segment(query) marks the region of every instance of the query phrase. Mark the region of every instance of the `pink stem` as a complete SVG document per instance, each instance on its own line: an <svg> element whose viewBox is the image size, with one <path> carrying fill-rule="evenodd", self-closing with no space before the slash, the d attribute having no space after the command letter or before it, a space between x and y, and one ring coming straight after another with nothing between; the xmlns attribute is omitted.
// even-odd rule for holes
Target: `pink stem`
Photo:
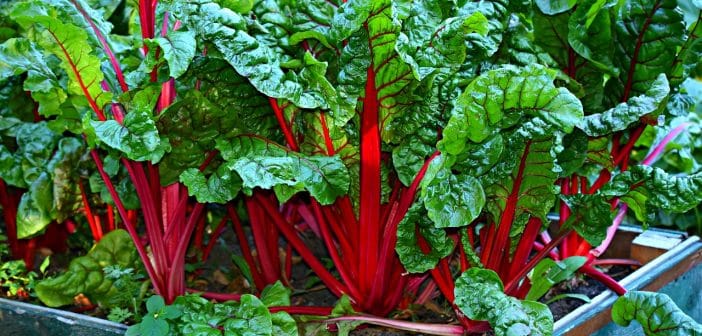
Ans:
<svg viewBox="0 0 702 336"><path fill-rule="evenodd" d="M666 135L662 141L655 147L653 149L645 158L642 162L643 165L651 165L659 158L660 154L664 151L667 144L671 141L687 128L691 123L682 123L671 131L668 135Z"/></svg>
<svg viewBox="0 0 702 336"><path fill-rule="evenodd" d="M625 217L628 207L626 204L621 204L620 208L614 220L612 225L607 229L607 235L605 239L599 246L595 248L590 251L589 259L593 259L600 256L609 246L612 242L618 228L623 221Z"/></svg>
<svg viewBox="0 0 702 336"><path fill-rule="evenodd" d="M347 316L330 319L323 321L325 323L332 323L348 321L358 321L376 325L414 332L431 335L443 335L447 336L464 335L467 331L463 327L458 325L438 324L432 324L412 322L363 315L361 316ZM478 332L478 330L474 330L473 332Z"/></svg>
<svg viewBox="0 0 702 336"><path fill-rule="evenodd" d="M134 243L138 253L153 284L156 294L163 295L161 281L150 260L149 256L140 238L132 221L129 220L128 214L112 182L103 167L103 163L95 149L91 150L91 155L102 178L113 200L124 223L124 225L131 238Z"/></svg>
<svg viewBox="0 0 702 336"><path fill-rule="evenodd" d="M580 268L580 270L583 274L587 275L603 284L620 296L626 294L627 290L611 277L589 265L585 265Z"/></svg>
<svg viewBox="0 0 702 336"><path fill-rule="evenodd" d="M202 291L195 289L190 288L186 288L186 291L190 293L199 294L203 297L207 299L214 300L221 302L230 301L239 301L241 297L241 294L227 293L218 293Z"/></svg>

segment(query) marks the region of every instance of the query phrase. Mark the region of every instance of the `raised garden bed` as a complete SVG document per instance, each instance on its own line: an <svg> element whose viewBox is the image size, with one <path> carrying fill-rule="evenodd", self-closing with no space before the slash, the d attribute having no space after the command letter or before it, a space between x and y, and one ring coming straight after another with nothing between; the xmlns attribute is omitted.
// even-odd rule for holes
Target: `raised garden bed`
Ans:
<svg viewBox="0 0 702 336"><path fill-rule="evenodd" d="M695 319L702 319L702 296L698 290L690 290L690 288L699 288L702 284L702 243L697 236L686 238L683 233L668 230L652 229L642 233L640 228L627 226L620 229L617 238L617 243L610 248L604 257L619 258L631 258L645 264L619 282L628 290L658 291L669 295L677 305ZM613 323L611 319L611 307L618 296L610 290L606 290L582 306L554 323L554 335L565 335L569 336L588 335L643 335L641 328L635 323L625 329Z"/></svg>
<svg viewBox="0 0 702 336"><path fill-rule="evenodd" d="M128 328L124 325L105 320L71 312L15 301L0 298L0 328L2 335L29 335L28 331L31 331L31 335L44 336L103 336L122 335Z"/></svg>

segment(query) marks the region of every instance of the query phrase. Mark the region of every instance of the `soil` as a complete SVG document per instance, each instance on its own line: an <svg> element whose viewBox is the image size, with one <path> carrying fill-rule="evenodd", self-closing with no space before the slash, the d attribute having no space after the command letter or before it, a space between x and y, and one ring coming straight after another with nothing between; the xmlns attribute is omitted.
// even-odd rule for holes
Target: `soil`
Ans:
<svg viewBox="0 0 702 336"><path fill-rule="evenodd" d="M551 289L540 301L545 302L558 295L566 293L577 294L582 294L587 296L591 299L605 291L607 287L599 282L588 278L577 277L574 281L562 284ZM555 321L559 319L586 303L581 300L573 298L565 298L557 301L553 302L548 305L552 313ZM622 279L634 271L633 267L625 266L614 266L605 272L617 280Z"/></svg>

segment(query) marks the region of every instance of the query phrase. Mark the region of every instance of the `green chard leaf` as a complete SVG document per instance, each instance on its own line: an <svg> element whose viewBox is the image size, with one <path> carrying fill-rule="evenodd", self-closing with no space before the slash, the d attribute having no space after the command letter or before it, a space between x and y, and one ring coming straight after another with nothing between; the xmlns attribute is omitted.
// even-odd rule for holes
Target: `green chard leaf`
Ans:
<svg viewBox="0 0 702 336"><path fill-rule="evenodd" d="M702 200L702 173L683 176L678 176L668 173L661 169L642 165L637 165L622 173L615 176L601 191L603 195L620 197L635 212L637 219L647 222L654 208L663 210L667 213L680 213L685 212L698 205Z"/></svg>
<svg viewBox="0 0 702 336"><path fill-rule="evenodd" d="M241 189L242 182L238 175L232 173L230 169L225 165L221 165L210 176L206 176L196 168L191 168L184 171L180 176L180 180L188 189L189 195L195 196L199 203L219 203L224 204L236 197Z"/></svg>
<svg viewBox="0 0 702 336"><path fill-rule="evenodd" d="M133 267L137 260L137 255L129 235L126 231L119 229L105 235L100 242L91 249L86 256L76 258L72 260L66 272L60 276L39 281L36 286L36 292L39 299L49 307L56 307L71 304L77 294L82 293L95 302L105 304L109 302L108 298L115 294L116 288L112 286L112 280L106 277L103 270L108 265L118 265L124 268Z"/></svg>
<svg viewBox="0 0 702 336"><path fill-rule="evenodd" d="M665 336L702 335L702 325L695 321L676 306L670 297L662 293L658 293L638 291L630 291L617 299L612 308L612 320L616 323L623 326L627 326L634 320L640 323L646 336Z"/></svg>
<svg viewBox="0 0 702 336"><path fill-rule="evenodd" d="M179 99L160 114L156 124L160 134L167 134L171 147L171 151L165 154L160 164L161 183L166 186L177 180L179 175L187 169L199 167L211 151L215 150L215 139L230 139L241 134L256 134L275 141L283 140L278 124L267 98L259 93L245 78L237 74L226 61L214 58L195 57L193 63L180 80L200 83L200 90L189 90L185 92L179 92Z"/></svg>
<svg viewBox="0 0 702 336"><path fill-rule="evenodd" d="M522 301L506 295L503 291L503 286L499 277L493 270L472 268L466 271L456 280L455 293L455 302L459 309L469 318L473 320L487 320L493 328L496 335L551 335L553 328L553 318L547 306L538 302L526 300Z"/></svg>
<svg viewBox="0 0 702 336"><path fill-rule="evenodd" d="M631 98L626 102L618 104L617 106L603 112L586 116L579 128L583 130L588 136L597 137L624 130L633 124L639 121L643 116L650 115L656 115L665 107L670 90L668 82L664 74L660 74L656 80L651 83L650 87L645 94Z"/></svg>
<svg viewBox="0 0 702 336"><path fill-rule="evenodd" d="M563 225L572 225L576 232L588 242L591 246L598 246L606 237L607 229L613 222L614 216L609 199L599 194L592 195L588 194L577 194L573 195L563 195L561 196L568 205L572 211L572 220Z"/></svg>
<svg viewBox="0 0 702 336"><path fill-rule="evenodd" d="M699 81L702 80L702 39L698 38L702 35L702 10L698 9L696 18L687 31L685 41L682 47L678 53L674 62L671 74L671 82L676 85L689 77L693 78Z"/></svg>
<svg viewBox="0 0 702 336"><path fill-rule="evenodd" d="M581 98L585 112L601 111L604 94L604 88L605 74L617 74L618 70L612 63L613 48L610 13L608 9L613 5L612 1L587 0L579 2L576 9L566 11L556 15L546 15L535 11L533 19L534 33L539 38L534 38L532 42L543 48L565 74L579 83L584 91Z"/></svg>
<svg viewBox="0 0 702 336"><path fill-rule="evenodd" d="M631 97L645 94L649 89L652 83L663 73L670 73L678 49L682 46L686 31L682 14L677 7L677 0L658 0L654 1L636 0L628 0L622 2L613 9L612 28L614 39L614 53L613 64L621 70L618 76L612 77L608 82L605 88L606 96L610 106L626 101Z"/></svg>
<svg viewBox="0 0 702 336"><path fill-rule="evenodd" d="M289 151L285 148L261 138L253 136L240 136L228 141L217 141L217 148L221 153L229 169L237 172L243 182L244 190L248 192L253 188L274 189L275 193L284 192L278 196L290 196L290 190L299 191L306 190L322 204L331 204L340 196L345 195L348 191L350 179L348 171L339 156L308 156L298 153ZM281 190L275 188L287 188Z"/></svg>
<svg viewBox="0 0 702 336"><path fill-rule="evenodd" d="M519 133L526 136L535 136L547 134L559 130L570 133L583 117L582 106L579 100L564 88L556 88L553 84L553 78L544 67L536 66L521 68L506 66L485 73L469 84L459 98L443 133L444 137L439 143L439 148L444 152L454 155L460 154L464 149L468 140L479 143L503 129L518 126Z"/></svg>
<svg viewBox="0 0 702 336"><path fill-rule="evenodd" d="M486 197L481 184L477 178L464 174L453 174L449 163L442 157L438 157L430 163L421 185L421 196L429 217L437 228L459 227L468 225L479 216L485 204Z"/></svg>
<svg viewBox="0 0 702 336"><path fill-rule="evenodd" d="M98 139L108 146L121 152L131 160L140 161L150 161L156 164L170 148L168 140L160 136L153 115L153 108L158 97L158 88L151 86L135 93L133 99L126 105L129 111L126 115L122 125L115 120L99 121L91 121L90 125Z"/></svg>
<svg viewBox="0 0 702 336"><path fill-rule="evenodd" d="M93 54L93 49L88 42L88 37L85 30L54 16L57 12L45 3L37 1L19 2L10 13L11 17L26 29L32 29L34 33L29 35L35 43L61 60L61 66L69 76L68 93L82 98L78 101L74 100L73 103L79 102L83 106L88 106L95 112L102 111L103 107L111 100L111 94L102 90L100 85L104 77L102 72L99 58Z"/></svg>
<svg viewBox="0 0 702 336"><path fill-rule="evenodd" d="M530 216L545 219L547 213L553 207L557 193L554 184L559 175L556 160L556 139L548 138L539 141L535 140L527 141L522 140L512 135L505 146L511 150L503 152L501 159L494 168L480 179L487 196L486 207L497 223L505 223L512 226L511 232L513 237L522 231ZM511 201L515 208L508 208Z"/></svg>
<svg viewBox="0 0 702 336"><path fill-rule="evenodd" d="M166 36L153 39L153 43L159 47L163 54L164 59L167 61L169 70L170 77L177 78L181 76L187 70L195 55L196 45L195 33L192 31L186 31L180 30L178 31L169 31Z"/></svg>
<svg viewBox="0 0 702 336"><path fill-rule="evenodd" d="M27 78L24 82L24 89L31 92L33 99L39 104L39 108L38 112L42 115L47 116L55 115L60 113L60 105L67 100L67 95L60 83L58 77L53 71L45 57L32 42L24 38L11 38L4 42L0 47L0 78L7 78L27 72Z"/></svg>
<svg viewBox="0 0 702 336"><path fill-rule="evenodd" d="M77 171L77 167L84 152L83 142L75 138L63 138L59 142L56 150L48 163L38 167L44 169L34 181L29 184L28 190L22 196L17 211L17 234L19 238L27 238L40 232L54 220L61 222L77 211L80 206L80 196L77 184L80 178Z"/></svg>
<svg viewBox="0 0 702 336"><path fill-rule="evenodd" d="M325 67L314 61L312 56L306 56L306 65L298 74L294 71L284 69L282 64L286 62L278 51L249 33L249 29L247 21L243 16L208 0L197 1L175 1L169 6L173 13L180 20L199 37L205 41L213 44L222 55L241 76L246 77L257 90L269 97L288 99L298 106L304 108L327 107L329 102L335 100L335 92L324 76Z"/></svg>
<svg viewBox="0 0 702 336"><path fill-rule="evenodd" d="M427 217L421 202L417 202L412 205L403 219L398 225L397 232L397 241L395 249L403 265L408 272L417 273L422 273L434 268L439 261L450 254L454 249L454 243L446 234L444 230L435 226ZM429 247L427 253L420 247L418 240L420 236L425 240Z"/></svg>
<svg viewBox="0 0 702 336"><path fill-rule="evenodd" d="M438 2L430 1L420 1L413 3L408 18L403 21L403 31L397 36L396 49L402 59L412 67L416 79L422 80L434 72L448 68L458 68L463 64L466 58L466 49L465 36L474 33L485 36L488 30L488 21L482 13L476 12L467 15L452 17L442 20L442 11Z"/></svg>

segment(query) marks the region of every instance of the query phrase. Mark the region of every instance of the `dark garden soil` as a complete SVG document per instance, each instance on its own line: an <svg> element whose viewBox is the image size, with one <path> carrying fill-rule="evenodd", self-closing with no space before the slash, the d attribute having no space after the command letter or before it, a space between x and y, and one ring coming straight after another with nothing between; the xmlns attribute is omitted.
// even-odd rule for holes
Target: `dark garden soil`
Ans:
<svg viewBox="0 0 702 336"><path fill-rule="evenodd" d="M578 277L572 281L562 284L551 289L541 300L541 302L546 302L552 298L562 294L570 293L571 294L582 294L587 296L591 299L605 291L607 287L599 282L586 277ZM553 315L554 320L558 320L587 302L573 298L565 298L557 301L553 302L548 305ZM620 280L635 271L631 266L614 266L605 271L606 273L615 279Z"/></svg>

